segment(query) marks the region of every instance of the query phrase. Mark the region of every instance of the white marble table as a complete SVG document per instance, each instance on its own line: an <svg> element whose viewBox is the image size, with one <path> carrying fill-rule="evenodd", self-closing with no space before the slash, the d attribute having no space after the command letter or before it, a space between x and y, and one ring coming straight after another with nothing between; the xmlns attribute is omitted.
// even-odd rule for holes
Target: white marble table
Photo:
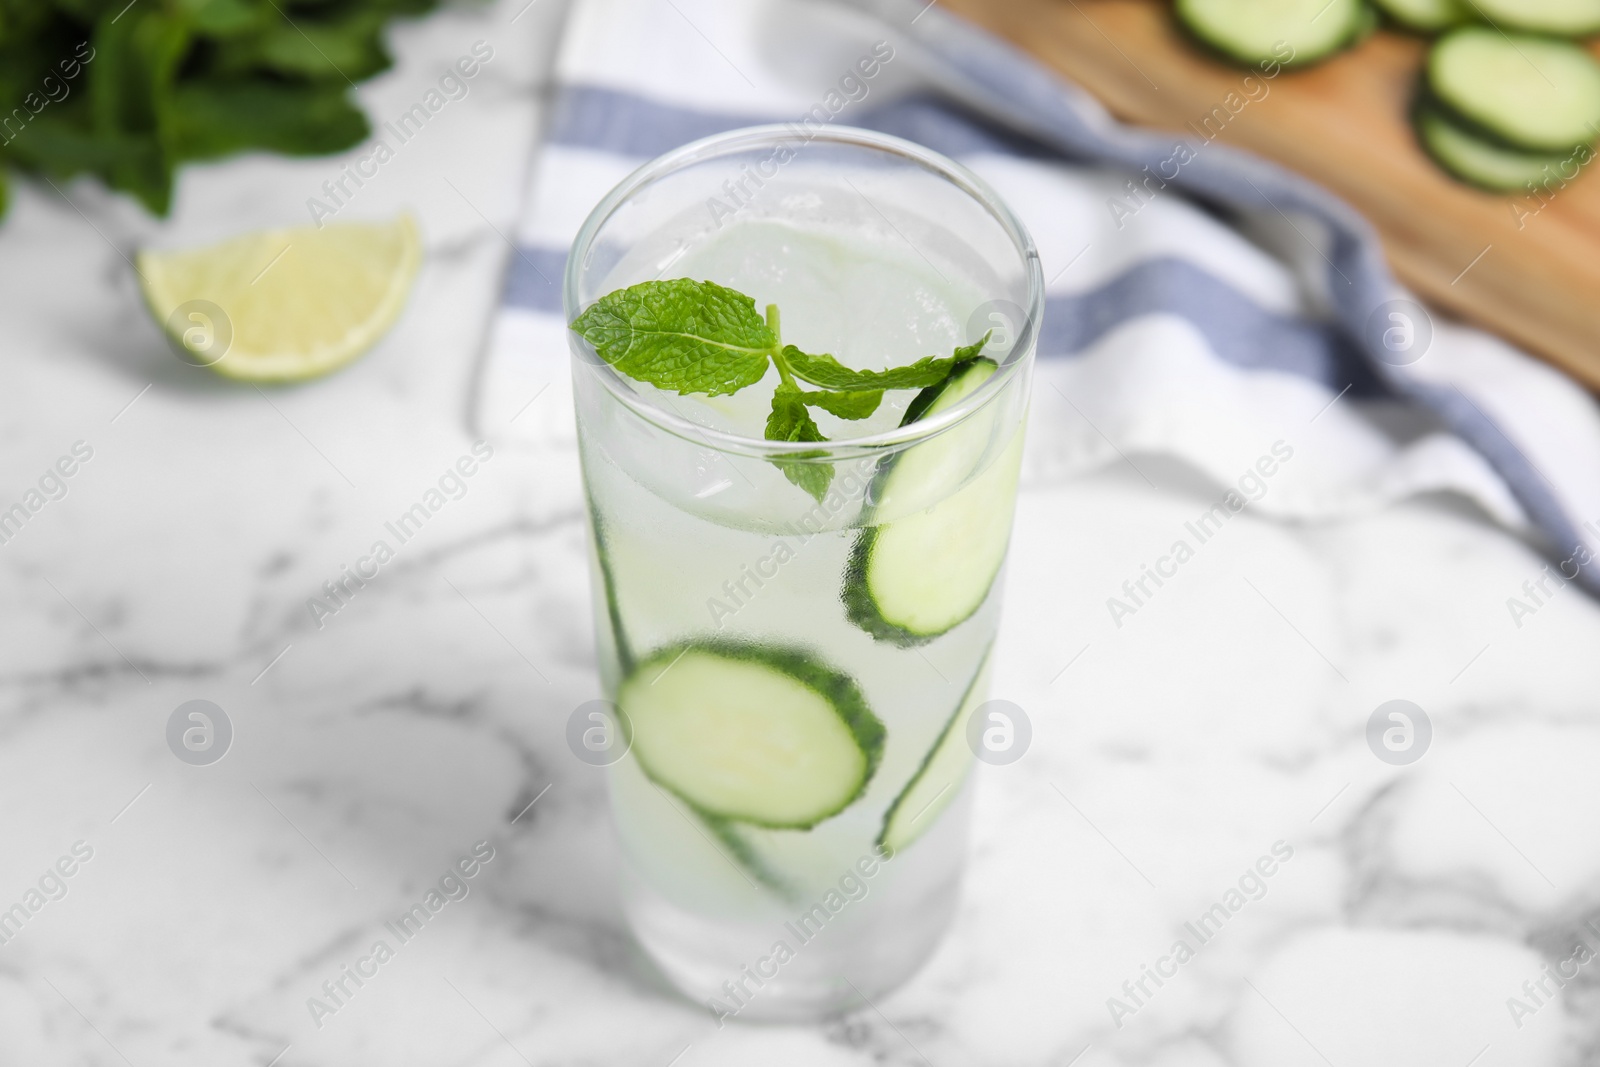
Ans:
<svg viewBox="0 0 1600 1067"><path fill-rule="evenodd" d="M468 98L363 192L365 214L415 207L429 254L409 309L391 336L354 368L311 387L263 392L218 381L171 358L139 306L124 255L143 240L199 241L256 225L295 223L333 164L256 157L184 172L175 219L159 228L88 184L22 187L0 237L0 508L81 440L94 453L0 553L0 910L20 903L28 916L0 947L0 1065L669 1065L1217 1065L1549 1065L1590 1062L1600 1044L1600 967L1582 966L1562 990L1543 974L1580 939L1600 951L1600 609L1570 589L1515 626L1505 606L1544 561L1463 507L1435 499L1332 525L1296 528L1242 516L1135 617L1113 627L1103 602L1216 493L1167 462L1027 485L1021 499L995 691L1032 715L1034 748L1015 766L982 768L967 894L951 936L920 977L873 1009L818 1027L727 1026L667 992L628 942L612 890L616 861L599 773L571 758L561 737L568 711L597 694L576 465L571 451L500 448L452 503L319 630L305 605L480 436L468 423L475 360L502 265L560 9L510 0L486 12L460 8L399 32L399 69L361 91L375 114L397 110L474 39L493 39L498 58ZM399 915L481 840L494 850L469 888L358 985L345 976ZM169 715L192 698L222 706L235 729L227 757L209 767L180 763L165 741ZM1367 717L1393 697L1425 708L1435 735L1420 763L1390 767L1368 750ZM1239 879L1277 849L1271 877ZM1188 927L1212 913L1204 942Z"/></svg>

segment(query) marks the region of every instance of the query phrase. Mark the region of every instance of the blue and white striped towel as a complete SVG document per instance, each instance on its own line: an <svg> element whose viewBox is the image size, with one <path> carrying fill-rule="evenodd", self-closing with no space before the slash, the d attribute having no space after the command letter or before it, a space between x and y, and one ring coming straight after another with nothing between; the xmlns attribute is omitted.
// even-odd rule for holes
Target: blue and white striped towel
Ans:
<svg viewBox="0 0 1600 1067"><path fill-rule="evenodd" d="M1217 144L1192 143L1195 158L1154 198L1130 199L1128 178L1174 156L1175 137L1120 126L1091 99L1010 48L923 0L876 0L862 7L817 0L575 0L556 70L559 92L535 167L481 381L478 428L492 436L559 446L572 441L567 342L559 293L565 252L592 205L638 164L690 140L743 125L798 121L808 113L909 138L959 159L991 183L1029 226L1039 246L1049 286L1025 478L1036 481L1156 454L1174 455L1227 486L1279 439L1296 452L1254 508L1288 519L1336 518L1430 490L1462 493L1505 527L1534 539L1558 562L1600 553L1600 412L1576 384L1487 335L1434 317L1431 348L1409 367L1384 363L1368 321L1380 303L1401 297L1369 227L1343 204L1308 181ZM869 80L854 69L882 41L894 54ZM1600 592L1600 560L1582 567L1582 581Z"/></svg>

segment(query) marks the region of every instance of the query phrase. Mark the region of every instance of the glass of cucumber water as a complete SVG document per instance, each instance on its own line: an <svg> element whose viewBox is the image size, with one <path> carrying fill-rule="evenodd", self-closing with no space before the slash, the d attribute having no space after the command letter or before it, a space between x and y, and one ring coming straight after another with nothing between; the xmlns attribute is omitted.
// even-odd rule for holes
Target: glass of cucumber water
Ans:
<svg viewBox="0 0 1600 1067"><path fill-rule="evenodd" d="M615 755L607 773L623 857L623 906L640 945L669 980L720 1019L808 1019L852 1009L902 983L933 953L957 906L974 775L974 712L987 698L1043 289L1037 254L1024 228L986 184L957 163L901 139L856 129L768 126L712 136L645 165L605 197L578 233L564 277L580 453L587 496L600 669L614 719Z"/></svg>

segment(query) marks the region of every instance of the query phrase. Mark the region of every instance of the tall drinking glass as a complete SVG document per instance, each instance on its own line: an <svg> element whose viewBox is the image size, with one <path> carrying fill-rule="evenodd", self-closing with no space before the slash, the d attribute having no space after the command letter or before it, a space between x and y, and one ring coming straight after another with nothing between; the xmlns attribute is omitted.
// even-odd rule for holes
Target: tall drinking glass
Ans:
<svg viewBox="0 0 1600 1067"><path fill-rule="evenodd" d="M680 395L626 378L570 333L579 445L588 502L600 672L629 748L609 769L613 816L623 850L623 905L638 942L674 984L724 1018L809 1018L836 1012L897 986L931 955L957 906L972 788L976 709L986 700L1043 289L1037 253L1021 224L982 180L949 159L898 138L856 129L765 126L707 138L645 165L607 195L582 226L567 263L563 298L569 322L605 293L655 279L711 280L781 309L782 341L857 369L885 370L987 340L941 387L889 391L870 418L849 420L815 409L826 443L766 441L763 430L779 372L731 396Z"/></svg>

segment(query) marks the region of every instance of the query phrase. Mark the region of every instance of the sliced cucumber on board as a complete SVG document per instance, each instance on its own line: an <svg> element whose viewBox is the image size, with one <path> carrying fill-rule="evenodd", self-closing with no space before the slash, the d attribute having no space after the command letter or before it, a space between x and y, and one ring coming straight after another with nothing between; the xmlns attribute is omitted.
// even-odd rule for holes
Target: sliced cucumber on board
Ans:
<svg viewBox="0 0 1600 1067"><path fill-rule="evenodd" d="M1600 33L1600 0L1472 0L1485 20L1507 29L1564 36L1584 36Z"/></svg>
<svg viewBox="0 0 1600 1067"><path fill-rule="evenodd" d="M966 720L986 695L992 646L985 654L969 685L932 746L900 793L886 812L877 843L892 854L898 853L910 845L935 824L941 812L959 793L975 759L966 737Z"/></svg>
<svg viewBox="0 0 1600 1067"><path fill-rule="evenodd" d="M1485 139L1454 121L1437 107L1425 104L1418 108L1414 118L1419 139L1426 150L1447 171L1466 182L1494 192L1525 191L1529 185L1540 186L1555 179L1561 169L1573 165L1568 156L1531 153L1509 148Z"/></svg>
<svg viewBox="0 0 1600 1067"><path fill-rule="evenodd" d="M875 638L908 648L928 642L972 616L985 601L1003 562L1009 540L1023 435L1019 425L1008 447L974 478L973 469L989 451L995 415L980 411L961 424L886 460L873 480L874 510L894 512L896 506L918 508L890 521L864 528L853 545L841 595L849 620ZM980 357L957 369L945 383L920 393L908 409L903 425L948 409L980 387L997 369L994 362Z"/></svg>
<svg viewBox="0 0 1600 1067"><path fill-rule="evenodd" d="M1374 0L1378 7L1393 21L1410 30L1425 33L1438 32L1473 20L1475 15L1467 0Z"/></svg>
<svg viewBox="0 0 1600 1067"><path fill-rule="evenodd" d="M1484 138L1535 153L1565 153L1600 136L1600 63L1580 47L1567 41L1527 35L1506 35L1485 27L1469 27L1454 31L1435 44L1427 60L1426 87L1431 98Z"/></svg>
<svg viewBox="0 0 1600 1067"><path fill-rule="evenodd" d="M1236 62L1250 66L1277 63L1284 67L1301 66L1323 60L1356 42L1373 27L1373 13L1363 0L1177 0L1175 10L1180 23L1200 42Z"/></svg>
<svg viewBox="0 0 1600 1067"><path fill-rule="evenodd" d="M838 813L860 796L881 758L885 731L852 679L805 652L719 640L706 640L671 646L651 654L620 686L616 700L633 723L633 752L650 778L709 816L773 828L806 829Z"/></svg>

